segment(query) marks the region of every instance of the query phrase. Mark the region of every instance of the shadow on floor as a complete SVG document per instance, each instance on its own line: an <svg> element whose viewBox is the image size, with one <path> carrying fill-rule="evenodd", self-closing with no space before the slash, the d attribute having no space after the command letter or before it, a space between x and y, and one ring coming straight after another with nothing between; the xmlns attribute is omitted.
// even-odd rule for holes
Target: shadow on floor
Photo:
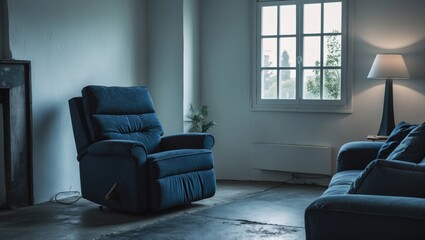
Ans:
<svg viewBox="0 0 425 240"><path fill-rule="evenodd" d="M96 239L110 236L118 237L122 234L131 233L140 234L136 231L151 231L156 240L165 230L157 227L161 225L168 226L167 230L174 229L182 234L184 228L193 231L194 237L201 233L193 230L205 228L209 229L208 224L214 225L229 230L229 235L241 232L234 226L239 226L241 231L250 232L258 232L262 229L266 232L282 232L289 231L303 232L303 214L305 206L321 194L325 188L321 187L272 183L268 182L253 182L219 181L216 196L192 204L179 207L158 213L138 215L115 211L106 208L100 209L98 205L82 199L73 205L63 205L49 202L30 207L0 212L0 239L17 239L21 240L30 239ZM185 228L172 225L181 221L208 223L206 225L189 225ZM273 224L286 227L272 228Z"/></svg>

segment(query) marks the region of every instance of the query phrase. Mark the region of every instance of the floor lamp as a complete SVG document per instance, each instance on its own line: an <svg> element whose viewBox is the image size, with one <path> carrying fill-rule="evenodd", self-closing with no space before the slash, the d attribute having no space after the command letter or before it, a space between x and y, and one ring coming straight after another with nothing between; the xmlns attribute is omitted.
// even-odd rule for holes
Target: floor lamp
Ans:
<svg viewBox="0 0 425 240"><path fill-rule="evenodd" d="M393 88L392 79L409 79L410 76L402 55L398 54L377 54L368 75L368 78L373 79L386 79L385 88L384 103L382 117L380 127L377 135L388 136L395 127L394 115L393 98Z"/></svg>

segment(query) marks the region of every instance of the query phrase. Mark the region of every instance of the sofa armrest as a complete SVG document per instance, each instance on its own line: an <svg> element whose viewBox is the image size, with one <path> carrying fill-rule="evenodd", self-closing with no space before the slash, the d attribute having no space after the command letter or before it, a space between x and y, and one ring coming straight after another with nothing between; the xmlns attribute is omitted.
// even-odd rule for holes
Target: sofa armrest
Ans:
<svg viewBox="0 0 425 240"><path fill-rule="evenodd" d="M188 133L186 134L179 134L167 136L161 138L161 150L164 151L180 149L207 149L211 150L215 142L214 138L211 134L207 133Z"/></svg>
<svg viewBox="0 0 425 240"><path fill-rule="evenodd" d="M357 142L350 142L343 145L340 149L337 159L337 172L348 170L363 170L371 162L376 159L377 154L379 150L383 144L383 142L355 141Z"/></svg>
<svg viewBox="0 0 425 240"><path fill-rule="evenodd" d="M305 211L306 240L331 239L406 239L424 239L425 231L423 227L425 223L425 199L421 198L402 197L367 195L356 195L348 194L322 197L313 202Z"/></svg>

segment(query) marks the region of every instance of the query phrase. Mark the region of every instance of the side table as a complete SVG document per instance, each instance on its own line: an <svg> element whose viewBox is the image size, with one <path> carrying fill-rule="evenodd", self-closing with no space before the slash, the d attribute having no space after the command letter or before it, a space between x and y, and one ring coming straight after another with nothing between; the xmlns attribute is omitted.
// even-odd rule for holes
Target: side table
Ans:
<svg viewBox="0 0 425 240"><path fill-rule="evenodd" d="M367 140L376 141L386 141L388 138L388 136L378 135L368 135L367 138Z"/></svg>

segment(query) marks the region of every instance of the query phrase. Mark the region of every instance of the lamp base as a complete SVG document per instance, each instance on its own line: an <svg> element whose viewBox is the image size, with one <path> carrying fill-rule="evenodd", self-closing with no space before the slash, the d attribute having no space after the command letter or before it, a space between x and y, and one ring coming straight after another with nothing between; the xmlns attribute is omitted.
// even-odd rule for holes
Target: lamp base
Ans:
<svg viewBox="0 0 425 240"><path fill-rule="evenodd" d="M389 136L392 131L395 127L394 115L393 98L393 86L392 79L387 79L385 84L385 88L384 103L382 117L380 127L377 135L385 136Z"/></svg>

